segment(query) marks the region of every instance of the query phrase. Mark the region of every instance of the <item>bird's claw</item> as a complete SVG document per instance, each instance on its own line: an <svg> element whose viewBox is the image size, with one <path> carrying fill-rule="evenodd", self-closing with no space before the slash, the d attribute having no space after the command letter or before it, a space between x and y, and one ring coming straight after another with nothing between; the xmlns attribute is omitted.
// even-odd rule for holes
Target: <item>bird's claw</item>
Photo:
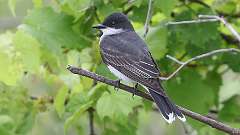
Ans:
<svg viewBox="0 0 240 135"><path fill-rule="evenodd" d="M132 93L132 97L133 99L137 91L138 85L138 83L136 83L134 87L134 92Z"/></svg>
<svg viewBox="0 0 240 135"><path fill-rule="evenodd" d="M115 84L116 84L114 87L114 88L117 92L119 88L121 81L120 83L121 79L117 79L119 80L115 80Z"/></svg>

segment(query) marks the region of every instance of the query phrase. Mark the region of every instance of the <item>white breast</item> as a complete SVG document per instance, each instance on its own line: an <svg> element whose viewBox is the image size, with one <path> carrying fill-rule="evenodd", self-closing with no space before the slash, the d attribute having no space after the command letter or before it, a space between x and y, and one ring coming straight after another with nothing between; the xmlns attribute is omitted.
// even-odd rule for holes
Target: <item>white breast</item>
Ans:
<svg viewBox="0 0 240 135"><path fill-rule="evenodd" d="M120 79L129 83L136 82L134 81L123 74L113 67L109 65L108 66L109 70L117 77Z"/></svg>
<svg viewBox="0 0 240 135"><path fill-rule="evenodd" d="M112 35L122 33L120 32L124 32L125 31L121 29L117 29L106 27L108 28L102 29L101 30L103 33L101 37L100 38L100 43L104 37L108 35ZM122 80L127 82L129 83L134 82L136 82L132 80L123 74L113 67L109 65L108 66L109 70L117 77Z"/></svg>

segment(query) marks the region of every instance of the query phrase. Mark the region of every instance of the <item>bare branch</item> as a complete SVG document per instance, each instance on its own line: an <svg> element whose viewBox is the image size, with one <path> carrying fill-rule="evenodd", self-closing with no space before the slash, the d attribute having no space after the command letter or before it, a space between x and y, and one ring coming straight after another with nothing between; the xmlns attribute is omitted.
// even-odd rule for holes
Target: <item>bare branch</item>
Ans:
<svg viewBox="0 0 240 135"><path fill-rule="evenodd" d="M88 110L89 116L89 120L90 134L88 135L95 135L94 126L93 119L94 121L94 109L93 108L89 108Z"/></svg>
<svg viewBox="0 0 240 135"><path fill-rule="evenodd" d="M145 29L143 37L145 38L147 34L149 29L149 25L152 15L152 8L153 0L149 0L148 9L147 15L145 23L144 28Z"/></svg>
<svg viewBox="0 0 240 135"><path fill-rule="evenodd" d="M175 58L169 55L166 55L166 57L172 60L181 65L185 63L183 62L182 62Z"/></svg>
<svg viewBox="0 0 240 135"><path fill-rule="evenodd" d="M169 22L164 25L173 25L186 24L199 23L211 22L215 22L220 20L214 18L212 19L201 19L193 20L185 21L173 22Z"/></svg>
<svg viewBox="0 0 240 135"><path fill-rule="evenodd" d="M54 98L50 96L37 97L35 96L30 96L30 99L33 100L43 100L47 102L48 103L54 103ZM65 103L69 101L67 100L66 100Z"/></svg>
<svg viewBox="0 0 240 135"><path fill-rule="evenodd" d="M233 36L222 33L220 33L221 37L229 44L231 44L236 45L239 49L240 47L240 42L234 37Z"/></svg>
<svg viewBox="0 0 240 135"><path fill-rule="evenodd" d="M184 21L176 22L170 22L166 23L166 25L170 25L185 24L199 23L208 22L212 22L219 21L225 25L229 30L237 39L240 43L240 36L237 31L233 28L231 24L226 21L223 17L221 17L214 15L199 15L197 20Z"/></svg>
<svg viewBox="0 0 240 135"><path fill-rule="evenodd" d="M172 74L167 77L160 77L160 80L165 80L165 81L170 79L176 75L181 69L190 63L197 60L207 57L212 56L218 53L231 52L233 52L240 53L240 50L235 48L228 48L226 49L222 49L214 50L210 52L199 55L190 59L185 62L182 62L171 56L167 55L167 59L168 58L172 60L181 65L182 66L179 66L177 70L175 70Z"/></svg>
<svg viewBox="0 0 240 135"><path fill-rule="evenodd" d="M240 36L236 30L222 17L210 15L199 15L198 17L201 19L216 19L223 23L229 30L238 40L240 43Z"/></svg>
<svg viewBox="0 0 240 135"><path fill-rule="evenodd" d="M233 37L234 35L240 44L240 36L236 30L222 17L217 16L213 15L199 15L197 20L184 21L176 22L168 22L166 25L186 24L198 23L207 22L219 21L225 25L233 35ZM186 61L187 62L182 62L173 57L168 55L167 58L171 59L172 60L181 65L177 70L173 72L170 76L166 77L160 77L161 80L168 80L175 76L183 67L187 65L193 61L207 57L214 55L218 53L229 52L235 52L240 53L240 49L230 48L228 49L222 49L216 50L203 54L200 55L192 58Z"/></svg>
<svg viewBox="0 0 240 135"><path fill-rule="evenodd" d="M90 78L95 80L121 89L128 92L133 93L136 95L149 100L152 101L154 101L153 100L150 95L139 90L136 91L133 87L130 87L126 85L122 84L118 84L115 80L111 80L104 77L83 69L74 67L72 66L68 66L67 69L74 74L76 74ZM231 127L225 124L218 121L204 116L197 113L191 111L182 107L178 106L178 107L182 112L184 114L194 119L206 124L223 132L235 135L240 134L240 129L234 128Z"/></svg>

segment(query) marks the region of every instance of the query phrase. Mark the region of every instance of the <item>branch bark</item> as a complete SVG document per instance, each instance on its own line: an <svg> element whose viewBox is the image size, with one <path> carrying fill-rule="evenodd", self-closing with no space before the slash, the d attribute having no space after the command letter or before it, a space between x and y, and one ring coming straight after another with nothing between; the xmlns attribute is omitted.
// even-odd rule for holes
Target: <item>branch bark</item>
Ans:
<svg viewBox="0 0 240 135"><path fill-rule="evenodd" d="M190 20L185 21L173 22L169 22L164 25L173 25L186 24L199 23L211 22L215 22L219 20L212 18L214 19L204 19Z"/></svg>
<svg viewBox="0 0 240 135"><path fill-rule="evenodd" d="M94 117L94 109L93 108L89 108L88 110L89 116L89 120L90 134L88 135L95 135L94 126L94 121L93 123Z"/></svg>
<svg viewBox="0 0 240 135"><path fill-rule="evenodd" d="M134 88L120 83L119 85L115 80L111 80L104 77L91 72L83 69L68 65L67 69L74 74L76 74L87 77L106 84L119 88L130 93L134 93L136 95L149 100L152 101L154 101L153 100L150 95L139 90L136 91ZM230 126L213 119L207 117L191 111L182 107L178 106L178 107L182 112L184 114L196 120L206 124L221 131L234 135L239 135L240 133L240 129L230 127Z"/></svg>
<svg viewBox="0 0 240 135"><path fill-rule="evenodd" d="M160 77L160 80L164 80L165 81L170 79L176 75L181 69L190 63L197 60L207 57L212 56L218 53L231 52L233 52L240 53L240 50L238 49L232 48L228 48L226 49L222 49L214 50L210 52L199 55L194 57L190 59L185 62L182 62L173 57L169 55L167 55L167 59L168 58L174 61L180 65L182 65L178 67L177 70L175 70L172 74L167 77Z"/></svg>
<svg viewBox="0 0 240 135"><path fill-rule="evenodd" d="M235 38L233 36L222 33L220 33L221 37L229 44L231 44L236 45L239 49L240 47L240 42Z"/></svg>

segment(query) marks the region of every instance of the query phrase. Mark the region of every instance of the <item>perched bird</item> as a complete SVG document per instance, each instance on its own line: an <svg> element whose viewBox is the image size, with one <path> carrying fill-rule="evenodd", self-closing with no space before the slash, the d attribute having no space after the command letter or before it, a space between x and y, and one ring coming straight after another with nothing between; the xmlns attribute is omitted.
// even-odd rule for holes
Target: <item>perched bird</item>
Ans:
<svg viewBox="0 0 240 135"><path fill-rule="evenodd" d="M103 33L100 36L100 51L103 62L105 63L111 72L121 80L128 82L132 82L141 84L147 90L154 100L158 107L163 117L168 123L172 123L176 117L183 121L186 121L185 116L181 112L176 106L175 104L171 102L165 93L163 88L160 83L160 74L157 65L152 57L146 44L137 34L134 29L131 23L128 19L127 16L121 13L113 13L106 18L103 23L92 27L98 29Z"/></svg>

